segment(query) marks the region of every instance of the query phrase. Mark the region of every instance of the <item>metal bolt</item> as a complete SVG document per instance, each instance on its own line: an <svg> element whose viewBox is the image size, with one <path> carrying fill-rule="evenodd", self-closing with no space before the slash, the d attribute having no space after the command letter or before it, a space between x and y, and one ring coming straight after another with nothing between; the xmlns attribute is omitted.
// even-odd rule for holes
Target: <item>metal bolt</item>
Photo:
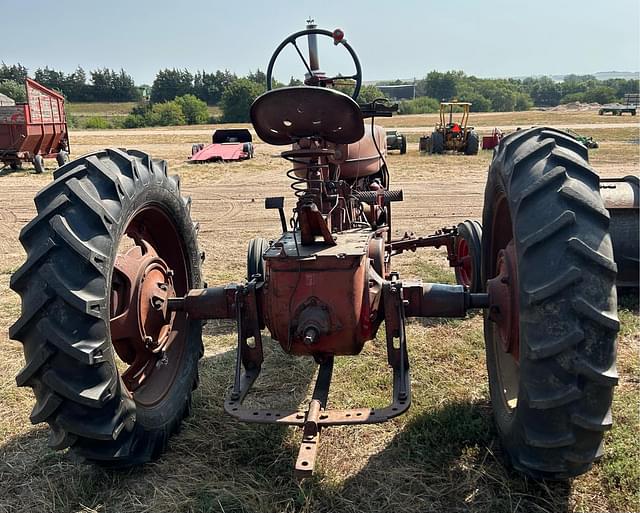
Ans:
<svg viewBox="0 0 640 513"><path fill-rule="evenodd" d="M311 345L316 342L319 335L319 333L317 329L313 327L309 327L311 328L306 329L304 333L304 339L303 341L305 345Z"/></svg>
<svg viewBox="0 0 640 513"><path fill-rule="evenodd" d="M169 268L166 272L167 277L173 277L175 273L174 270L170 269Z"/></svg>
<svg viewBox="0 0 640 513"><path fill-rule="evenodd" d="M160 310L162 309L165 302L165 300L164 299L157 296L152 296L151 301L152 307L156 310Z"/></svg>
<svg viewBox="0 0 640 513"><path fill-rule="evenodd" d="M145 336L144 338L145 348L148 349L153 349L157 347L158 345L151 336Z"/></svg>

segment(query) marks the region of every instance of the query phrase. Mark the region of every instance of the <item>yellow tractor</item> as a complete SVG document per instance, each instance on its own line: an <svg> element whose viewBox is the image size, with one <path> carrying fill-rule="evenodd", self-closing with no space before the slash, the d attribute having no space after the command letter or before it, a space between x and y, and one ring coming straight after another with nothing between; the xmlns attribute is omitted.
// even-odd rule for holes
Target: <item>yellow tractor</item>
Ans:
<svg viewBox="0 0 640 513"><path fill-rule="evenodd" d="M440 102L440 119L434 130L430 136L424 136L420 138L419 147L421 152L435 153L440 154L446 151L451 151L463 153L467 155L474 155L478 153L479 147L479 137L472 127L467 126L471 103L467 102L453 102ZM459 113L461 109L462 117L459 123L453 121L453 116L454 112Z"/></svg>

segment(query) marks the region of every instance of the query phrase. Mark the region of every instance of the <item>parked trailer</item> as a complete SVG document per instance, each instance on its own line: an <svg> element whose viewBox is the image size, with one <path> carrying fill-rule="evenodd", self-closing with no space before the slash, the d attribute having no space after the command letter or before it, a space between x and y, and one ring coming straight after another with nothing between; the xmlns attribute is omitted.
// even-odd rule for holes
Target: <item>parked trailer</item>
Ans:
<svg viewBox="0 0 640 513"><path fill-rule="evenodd" d="M68 160L69 147L68 136L68 130L64 108L64 97L60 94L45 87L31 79L27 79L25 85L27 96L27 103L0 106L0 162L5 166L9 166L13 169L20 168L23 162L32 162L38 174L44 170L44 158L56 158L60 166Z"/></svg>
<svg viewBox="0 0 640 513"><path fill-rule="evenodd" d="M610 113L613 115L621 115L624 113L628 113L635 116L637 112L637 108L640 103L640 94L636 93L630 93L625 95L623 104L618 103L605 105L600 108L598 114L603 115L606 113Z"/></svg>

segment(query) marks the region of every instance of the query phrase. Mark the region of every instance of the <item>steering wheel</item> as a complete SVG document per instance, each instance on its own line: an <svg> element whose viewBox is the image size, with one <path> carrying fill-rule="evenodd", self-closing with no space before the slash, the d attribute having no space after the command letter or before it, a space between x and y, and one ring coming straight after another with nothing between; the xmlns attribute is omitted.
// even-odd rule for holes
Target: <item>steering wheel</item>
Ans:
<svg viewBox="0 0 640 513"><path fill-rule="evenodd" d="M275 50L269 62L266 74L267 90L273 90L273 85L272 74L274 65L278 57L282 51L287 45L292 44L305 66L309 76L305 81L305 85L319 86L324 87L342 79L350 79L355 81L355 87L351 96L355 101L359 94L362 83L362 72L360 62L353 48L348 44L344 38L344 33L339 28L332 32L324 29L313 28L300 31L293 34L286 38ZM340 44L348 51L354 63L356 70L355 74L347 76L324 77L311 68L297 44L297 39L303 36L315 35L314 34L330 37L336 46ZM311 61L315 56L310 56ZM314 59L317 60L317 54Z"/></svg>

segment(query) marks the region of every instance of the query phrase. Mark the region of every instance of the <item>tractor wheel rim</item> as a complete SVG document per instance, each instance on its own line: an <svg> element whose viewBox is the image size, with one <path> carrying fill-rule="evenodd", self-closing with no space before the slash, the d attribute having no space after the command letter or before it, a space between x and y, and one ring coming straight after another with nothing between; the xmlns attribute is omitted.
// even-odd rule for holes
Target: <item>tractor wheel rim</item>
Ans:
<svg viewBox="0 0 640 513"><path fill-rule="evenodd" d="M137 402L150 406L162 400L173 385L186 346L186 318L184 314L167 310L168 298L186 294L188 287L187 266L182 249L183 244L175 225L168 214L158 205L147 205L134 213L127 224L123 238L127 237L134 244L123 252L120 247L115 260L111 283L110 300L110 327L111 339L116 355L127 368L121 369L122 382L128 392Z"/></svg>
<svg viewBox="0 0 640 513"><path fill-rule="evenodd" d="M507 411L513 412L517 407L518 402L520 369L519 364L520 347L519 332L519 289L517 259L510 210L506 195L502 192L494 201L489 258L490 265L489 274L492 278L487 281L487 290L490 299L489 318L492 322L492 340L487 342L492 344L502 401Z"/></svg>
<svg viewBox="0 0 640 513"><path fill-rule="evenodd" d="M458 268L460 284L468 288L470 288L472 284L472 279L474 270L468 242L463 238L461 236L458 240L456 251L457 257L461 264Z"/></svg>
<svg viewBox="0 0 640 513"><path fill-rule="evenodd" d="M515 362L519 364L520 343L519 339L518 288L517 271L515 266L516 256L514 243L512 239L507 247L499 251L496 265L498 272L497 276L487 281L487 289L491 299L490 318L497 326L500 345L503 351L512 355Z"/></svg>

